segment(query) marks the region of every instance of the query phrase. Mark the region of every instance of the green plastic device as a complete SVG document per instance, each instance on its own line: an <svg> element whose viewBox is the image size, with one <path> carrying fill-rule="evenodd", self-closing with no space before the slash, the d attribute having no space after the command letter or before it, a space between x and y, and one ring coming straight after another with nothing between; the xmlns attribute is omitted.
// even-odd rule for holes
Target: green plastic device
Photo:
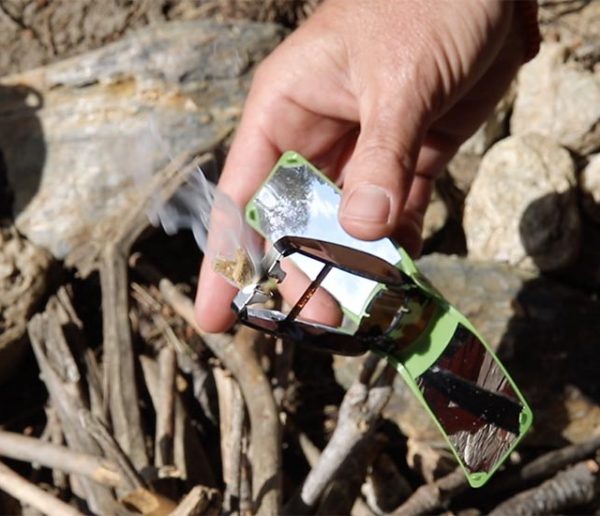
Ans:
<svg viewBox="0 0 600 516"><path fill-rule="evenodd" d="M399 269L415 283L420 294L408 309L407 324L398 330L398 339L404 345L380 353L394 366L441 431L472 486L479 487L486 483L516 447L533 423L532 411L516 385L489 345L466 318L441 295L420 273L408 254L389 239L367 242L354 239L341 228L337 216L341 196L338 187L296 152L286 152L281 157L268 178L246 207L247 222L271 243L284 236L299 236L323 240L350 247L378 256ZM344 327L350 331L357 328L369 315L369 308L385 286L362 278L347 277L340 271L322 284L339 302L345 314ZM309 261L297 261L297 265L310 277L316 274Z"/></svg>

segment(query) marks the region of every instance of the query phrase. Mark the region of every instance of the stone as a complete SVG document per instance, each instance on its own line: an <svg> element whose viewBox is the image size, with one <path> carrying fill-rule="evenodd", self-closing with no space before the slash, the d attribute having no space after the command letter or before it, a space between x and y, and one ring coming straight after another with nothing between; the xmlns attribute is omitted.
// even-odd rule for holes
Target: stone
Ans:
<svg viewBox="0 0 600 516"><path fill-rule="evenodd" d="M600 361L600 347L596 344L600 333L600 302L579 291L514 267L494 262L476 262L463 258L432 254L417 260L419 269L474 325L499 356L532 407L534 414L534 427L527 441L540 446L556 446L564 441L577 442L584 440L598 422L600 395L600 384L597 380L597 365ZM434 448L444 444L442 437L426 412L401 379L397 378L394 384L394 392L384 411L384 417L395 423L408 438ZM355 376L361 359L335 356L334 372L338 382L346 388Z"/></svg>
<svg viewBox="0 0 600 516"><path fill-rule="evenodd" d="M510 111L511 112L516 95L516 84L514 81L495 107L493 111L488 118L469 139L464 142L460 147L458 153L467 155L482 156L490 148L493 143L507 135L507 122Z"/></svg>
<svg viewBox="0 0 600 516"><path fill-rule="evenodd" d="M0 226L0 383L4 382L16 370L18 363L27 347L27 341L25 337L27 321L39 306L47 292L49 287L49 273L52 262L49 253L29 242L20 235L13 226Z"/></svg>
<svg viewBox="0 0 600 516"><path fill-rule="evenodd" d="M0 79L0 155L3 159L10 188L14 193L14 212L19 230L36 244L46 247L59 259L67 256L81 236L128 202L139 184L181 152L202 147L208 150L215 148L233 131L239 118L255 64L261 61L283 37L284 31L278 25L246 22L189 21L150 26L101 49L42 68Z"/></svg>
<svg viewBox="0 0 600 516"><path fill-rule="evenodd" d="M550 2L540 2L539 17L541 31L544 39L548 41L559 41L570 49L570 58L577 61L592 69L600 60L600 3L596 1L582 0L571 0L567 2L558 1Z"/></svg>
<svg viewBox="0 0 600 516"><path fill-rule="evenodd" d="M582 204L586 212L595 222L600 223L600 154L596 154L589 157L588 163L582 172L580 180L580 184L582 191Z"/></svg>
<svg viewBox="0 0 600 516"><path fill-rule="evenodd" d="M483 158L479 171L465 202L464 227L469 255L472 259L501 261L527 269L549 271L565 267L574 261L580 249L580 220L577 203L575 166L568 152L548 138L534 134L508 137L494 145Z"/></svg>
<svg viewBox="0 0 600 516"><path fill-rule="evenodd" d="M423 230L422 234L424 242L432 238L445 226L448 219L449 214L445 203L438 193L436 189L434 189L427 209L423 221Z"/></svg>
<svg viewBox="0 0 600 516"><path fill-rule="evenodd" d="M600 74L586 69L574 61L568 61L568 47L559 43L543 43L539 55L530 62L523 66L518 76L518 91L511 120L511 134L518 135L537 133L549 136L562 145L578 153L588 154L600 148Z"/></svg>
<svg viewBox="0 0 600 516"><path fill-rule="evenodd" d="M483 156L467 153L459 151L447 165L447 170L454 183L454 184L463 195L463 197L467 195L475 178Z"/></svg>

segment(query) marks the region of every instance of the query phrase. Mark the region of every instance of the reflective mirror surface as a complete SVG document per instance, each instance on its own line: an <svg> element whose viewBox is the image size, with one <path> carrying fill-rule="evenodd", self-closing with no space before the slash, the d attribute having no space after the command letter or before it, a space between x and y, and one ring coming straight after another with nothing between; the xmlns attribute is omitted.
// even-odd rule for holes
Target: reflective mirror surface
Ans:
<svg viewBox="0 0 600 516"><path fill-rule="evenodd" d="M430 368L417 379L417 384L433 413L445 431L469 472L489 472L504 456L520 433L520 419L523 406L498 362L473 333L459 324L450 342L441 355Z"/></svg>
<svg viewBox="0 0 600 516"><path fill-rule="evenodd" d="M402 257L389 239L367 242L355 239L343 230L338 220L338 209L341 198L339 191L329 182L314 172L305 163L297 166L279 167L261 188L253 202L255 210L256 222L268 239L273 242L284 236L304 236L336 243L372 254L392 264L398 263ZM355 276L340 270L333 270L322 284L344 308L357 315L361 315L367 301L376 287L376 282ZM322 266L298 254L293 260L313 280Z"/></svg>

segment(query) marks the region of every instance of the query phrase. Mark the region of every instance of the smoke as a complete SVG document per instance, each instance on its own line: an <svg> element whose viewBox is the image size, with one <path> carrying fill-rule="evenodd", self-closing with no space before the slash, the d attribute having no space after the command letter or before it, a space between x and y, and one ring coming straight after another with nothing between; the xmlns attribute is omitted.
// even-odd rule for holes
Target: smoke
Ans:
<svg viewBox="0 0 600 516"><path fill-rule="evenodd" d="M257 235L246 222L242 211L228 195L218 189L216 185L208 180L203 170L198 166L170 198L158 197L148 202L147 215L153 226L161 226L167 234L173 235L182 230L191 230L199 248L215 269L231 283L238 287L242 286L238 278L234 278L227 274L227 264L239 262L242 255L247 262L244 266L246 271L250 270L251 274L245 274L245 282L259 275L262 252ZM153 172L147 158L150 149L168 157L170 161L174 161L168 141L162 137L154 119L150 117L147 133L137 140L130 150L129 160L135 160L139 166L134 168L134 181L138 184L143 184L149 180Z"/></svg>

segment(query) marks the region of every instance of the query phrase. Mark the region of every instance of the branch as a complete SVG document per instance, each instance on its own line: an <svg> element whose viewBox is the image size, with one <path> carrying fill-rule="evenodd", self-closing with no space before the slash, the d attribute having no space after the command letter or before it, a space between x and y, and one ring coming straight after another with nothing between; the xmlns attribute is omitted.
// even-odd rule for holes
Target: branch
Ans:
<svg viewBox="0 0 600 516"><path fill-rule="evenodd" d="M502 503L491 512L489 516L500 516L560 514L571 508L584 505L591 502L599 494L598 465L595 461L589 460L578 464L558 474L535 488L524 491Z"/></svg>
<svg viewBox="0 0 600 516"><path fill-rule="evenodd" d="M52 444L33 438L10 432L0 431L0 455L8 458L33 463L38 463L46 467L56 469L67 473L83 475L99 483L112 487L123 486L123 479L117 467L108 461L96 456L73 451L66 447Z"/></svg>
<svg viewBox="0 0 600 516"><path fill-rule="evenodd" d="M380 359L373 354L369 354L365 360L359 377L349 388L340 407L338 423L329 442L323 451L317 464L310 472L306 479L298 496L291 500L285 511L292 513L302 513L311 509L318 501L324 491L338 473L346 460L366 438L370 436L391 393L393 379L396 372L388 365L374 384L369 386L370 380Z"/></svg>
<svg viewBox="0 0 600 516"><path fill-rule="evenodd" d="M175 410L175 379L177 367L175 350L170 346L166 344L159 352L158 358L159 370L159 396L156 413L155 463L157 467L173 464L174 454L173 449Z"/></svg>
<svg viewBox="0 0 600 516"><path fill-rule="evenodd" d="M207 514L218 514L220 511L220 494L218 490L201 486L195 486L182 500L170 516L199 516Z"/></svg>
<svg viewBox="0 0 600 516"><path fill-rule="evenodd" d="M465 475L461 468L458 468L449 474L432 483L419 487L411 497L393 512L394 515L416 515L433 513L446 507L452 498L465 491L469 486Z"/></svg>
<svg viewBox="0 0 600 516"><path fill-rule="evenodd" d="M165 302L193 328L211 350L236 377L248 408L251 430L252 470L253 499L255 512L266 514L280 514L281 492L281 472L280 429L278 411L269 382L258 361L254 351L254 343L261 335L257 332L245 327L241 328L234 338L225 334L210 334L203 331L196 323L193 302L178 290L174 284L164 277L138 254L131 264L140 275L157 284Z"/></svg>
<svg viewBox="0 0 600 516"><path fill-rule="evenodd" d="M52 516L82 516L81 513L71 506L56 498L45 491L26 480L5 465L0 462L0 489L4 491L21 502L23 504L30 505L42 513Z"/></svg>
<svg viewBox="0 0 600 516"><path fill-rule="evenodd" d="M494 493L502 492L523 486L548 477L565 467L592 456L600 447L600 434L586 441L568 446L558 450L551 451L537 458L525 465L518 471L514 471L506 472L502 477L497 479L491 487Z"/></svg>
<svg viewBox="0 0 600 516"><path fill-rule="evenodd" d="M62 317L59 313L61 306L50 299L45 313L35 315L28 324L29 337L39 366L42 378L49 393L51 402L58 414L67 443L71 449L97 456L101 456L101 450L97 443L82 427L78 412L87 410L79 383L80 379L78 370L64 365L75 363L70 351L59 323ZM115 510L116 502L110 490L93 482L86 477L76 477L77 485L81 487L81 492L92 512L99 513L109 513ZM58 364L53 358L59 352L63 354L63 364Z"/></svg>
<svg viewBox="0 0 600 516"><path fill-rule="evenodd" d="M184 153L153 177L150 183L134 202L129 202L122 212L117 213L118 219L112 221L116 228L108 227L101 251L93 248L95 243L91 243L88 255L93 256L92 263L99 263L102 293L103 329L104 340L103 344L105 365L104 374L105 397L109 402L111 421L115 436L121 448L127 453L138 470L148 465L148 458L143 437L141 416L138 402L139 398L135 381L134 354L129 321L129 295L127 263L132 245L150 225L147 214L148 204L152 199L169 199L199 164L189 153ZM211 156L204 156L198 161L207 162Z"/></svg>

